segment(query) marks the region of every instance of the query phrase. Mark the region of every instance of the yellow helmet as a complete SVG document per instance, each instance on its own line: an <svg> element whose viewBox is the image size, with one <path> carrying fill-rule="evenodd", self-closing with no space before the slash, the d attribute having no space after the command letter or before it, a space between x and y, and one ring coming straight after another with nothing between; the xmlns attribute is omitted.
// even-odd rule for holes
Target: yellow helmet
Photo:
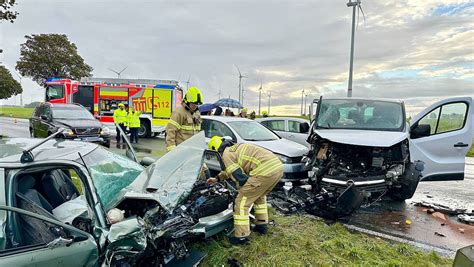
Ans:
<svg viewBox="0 0 474 267"><path fill-rule="evenodd" d="M186 103L193 103L199 105L200 105L203 103L203 99L201 91L196 87L190 87L186 93L183 100Z"/></svg>
<svg viewBox="0 0 474 267"><path fill-rule="evenodd" d="M262 115L268 115L268 112L266 111L262 111Z"/></svg>
<svg viewBox="0 0 474 267"><path fill-rule="evenodd" d="M120 103L119 102L118 107L124 107L126 106L122 103Z"/></svg>
<svg viewBox="0 0 474 267"><path fill-rule="evenodd" d="M219 149L222 144L224 139L222 137L218 136L213 136L210 140L208 144L208 149L210 150L219 151Z"/></svg>
<svg viewBox="0 0 474 267"><path fill-rule="evenodd" d="M243 108L242 107L241 112L247 112L247 108Z"/></svg>

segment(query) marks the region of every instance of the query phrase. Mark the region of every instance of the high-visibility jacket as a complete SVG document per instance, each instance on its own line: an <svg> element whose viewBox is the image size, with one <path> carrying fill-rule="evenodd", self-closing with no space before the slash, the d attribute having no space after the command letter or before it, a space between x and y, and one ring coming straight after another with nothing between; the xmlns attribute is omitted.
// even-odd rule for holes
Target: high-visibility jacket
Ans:
<svg viewBox="0 0 474 267"><path fill-rule="evenodd" d="M271 176L276 173L279 173L283 171L283 165L279 158L270 151L258 146L250 144L236 144L225 149L222 156L222 159L226 168L218 175L219 179L225 179L232 178L238 185L243 186L249 177L256 176L261 176L266 177Z"/></svg>
<svg viewBox="0 0 474 267"><path fill-rule="evenodd" d="M127 118L128 114L126 110L124 109L122 110L119 108L115 110L113 114L114 123L117 124L127 124Z"/></svg>
<svg viewBox="0 0 474 267"><path fill-rule="evenodd" d="M166 140L167 150L169 151L173 149L178 145L188 139L201 130L201 121L200 112L197 110L193 113L188 109L183 106L179 106L172 114L166 127Z"/></svg>
<svg viewBox="0 0 474 267"><path fill-rule="evenodd" d="M140 111L134 111L136 112L130 111L128 114L127 126L130 128L139 128L140 126L140 120L139 115L140 117L141 113Z"/></svg>

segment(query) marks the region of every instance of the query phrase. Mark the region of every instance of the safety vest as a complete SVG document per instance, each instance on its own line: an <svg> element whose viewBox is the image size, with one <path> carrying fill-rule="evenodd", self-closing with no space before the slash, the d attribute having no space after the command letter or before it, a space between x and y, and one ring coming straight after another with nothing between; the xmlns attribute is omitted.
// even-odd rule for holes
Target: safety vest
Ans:
<svg viewBox="0 0 474 267"><path fill-rule="evenodd" d="M188 139L201 130L201 122L200 113L197 109L193 114L187 109L183 106L179 106L172 114L166 127L166 140L167 150L169 151L173 149L178 145Z"/></svg>
<svg viewBox="0 0 474 267"><path fill-rule="evenodd" d="M140 117L141 113L140 111L136 111L134 112L130 111L128 114L128 127L131 128L139 128L140 126L140 120L139 115Z"/></svg>
<svg viewBox="0 0 474 267"><path fill-rule="evenodd" d="M270 151L258 146L250 144L236 144L224 150L222 158L226 169L218 175L221 179L232 178L232 173L239 168L248 176L271 176L274 174L283 170L283 165L279 158Z"/></svg>
<svg viewBox="0 0 474 267"><path fill-rule="evenodd" d="M127 122L127 116L128 114L126 110L122 110L119 108L120 109L116 109L113 114L114 123L119 124L126 124Z"/></svg>

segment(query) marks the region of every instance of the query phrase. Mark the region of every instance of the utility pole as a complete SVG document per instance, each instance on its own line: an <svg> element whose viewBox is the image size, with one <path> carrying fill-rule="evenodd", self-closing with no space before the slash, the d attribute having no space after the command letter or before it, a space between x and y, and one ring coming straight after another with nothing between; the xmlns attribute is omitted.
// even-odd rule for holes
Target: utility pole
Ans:
<svg viewBox="0 0 474 267"><path fill-rule="evenodd" d="M360 0L353 0L355 1L349 0L348 4L347 2L347 7L351 7L353 8L352 17L352 26L351 45L350 60L349 75L348 88L347 95L348 97L352 97L352 90L353 70L353 66L354 48L355 28L355 23L356 9L361 7L360 6L361 2Z"/></svg>
<svg viewBox="0 0 474 267"><path fill-rule="evenodd" d="M304 114L303 112L302 116L306 115L306 114L307 98L311 91L310 89L310 91L306 91L305 93L304 102Z"/></svg>
<svg viewBox="0 0 474 267"><path fill-rule="evenodd" d="M268 115L270 115L271 100L271 90L268 94Z"/></svg>
<svg viewBox="0 0 474 267"><path fill-rule="evenodd" d="M302 92L301 97L301 110L300 114L303 115L303 101L304 93L304 89L302 89L301 94Z"/></svg>
<svg viewBox="0 0 474 267"><path fill-rule="evenodd" d="M20 81L20 85L23 91L22 84L22 76L15 71L14 72L18 77ZM23 102L22 93L20 93L20 106L23 107Z"/></svg>
<svg viewBox="0 0 474 267"><path fill-rule="evenodd" d="M258 115L262 114L261 113L261 102L262 86L262 80L261 83L259 90L259 100L258 111Z"/></svg>

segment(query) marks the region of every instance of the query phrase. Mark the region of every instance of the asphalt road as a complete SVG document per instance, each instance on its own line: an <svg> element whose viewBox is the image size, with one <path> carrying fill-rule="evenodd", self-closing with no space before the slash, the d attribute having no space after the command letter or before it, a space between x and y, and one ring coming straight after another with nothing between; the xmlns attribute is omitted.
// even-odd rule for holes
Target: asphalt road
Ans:
<svg viewBox="0 0 474 267"><path fill-rule="evenodd" d="M464 181L432 182L421 182L414 197L406 202L398 203L388 200L378 202L367 208L362 208L345 223L357 230L380 235L384 238L410 240L423 247L425 244L427 249L437 248L439 252L452 256L455 250L474 243L474 225L461 224L454 216L447 216L440 213L428 214L425 208L417 207L413 203L423 200L453 207L474 210L474 158L466 158L465 177ZM0 135L12 137L29 137L28 120L5 118L0 117ZM158 137L150 139L141 139L139 145L133 145L139 157L148 156L159 158L165 152L165 146L163 138ZM125 149L116 146L115 140L113 140L111 150L123 154ZM406 224L406 219L410 220L411 224ZM435 234L436 232L444 236Z"/></svg>

